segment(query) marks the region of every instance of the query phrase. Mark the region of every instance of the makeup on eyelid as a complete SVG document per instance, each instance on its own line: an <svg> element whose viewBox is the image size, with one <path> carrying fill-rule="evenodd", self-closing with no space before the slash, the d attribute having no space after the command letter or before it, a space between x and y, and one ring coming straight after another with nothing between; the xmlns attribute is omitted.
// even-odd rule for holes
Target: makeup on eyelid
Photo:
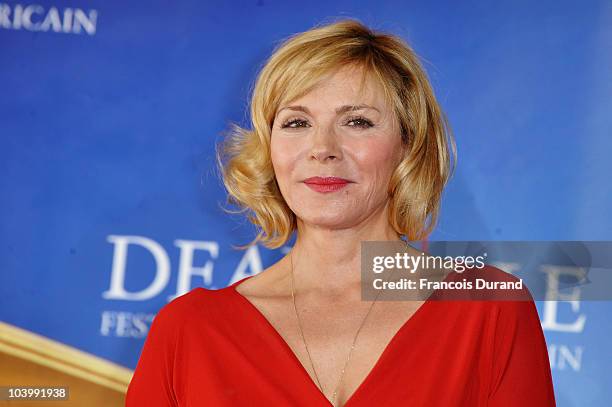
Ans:
<svg viewBox="0 0 612 407"><path fill-rule="evenodd" d="M362 116L353 116L346 120L344 125L348 125L350 127L354 127L363 129L367 129L375 126L372 121ZM288 127L292 124L302 122L307 122L307 120L303 120L297 117L293 117L285 121L281 125L280 129L289 128L301 128L299 127ZM346 123L355 122L359 122L357 121L364 123L360 125L349 125Z"/></svg>

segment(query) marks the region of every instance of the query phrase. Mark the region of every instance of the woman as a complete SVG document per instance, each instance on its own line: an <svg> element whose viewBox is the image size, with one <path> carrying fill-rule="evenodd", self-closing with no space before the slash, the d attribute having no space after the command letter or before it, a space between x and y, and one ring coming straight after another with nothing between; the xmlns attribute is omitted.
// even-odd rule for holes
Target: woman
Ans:
<svg viewBox="0 0 612 407"><path fill-rule="evenodd" d="M552 383L544 339L533 301L361 301L360 248L361 241L420 240L428 235L436 222L442 191L452 171L455 151L453 139L416 54L399 37L373 32L355 20L344 20L295 35L277 48L257 79L251 105L253 131L235 127L223 147L219 162L231 201L249 211L249 219L261 230L254 241L272 248L283 246L296 231L296 243L286 256L264 271L217 290L197 288L163 306L153 322L127 393L127 406L514 406L554 406Z"/></svg>

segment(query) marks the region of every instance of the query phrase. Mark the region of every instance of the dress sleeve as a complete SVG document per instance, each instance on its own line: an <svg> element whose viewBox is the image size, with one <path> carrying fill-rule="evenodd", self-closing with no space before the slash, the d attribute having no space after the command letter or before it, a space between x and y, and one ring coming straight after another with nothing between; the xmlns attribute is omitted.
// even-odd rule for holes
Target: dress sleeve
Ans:
<svg viewBox="0 0 612 407"><path fill-rule="evenodd" d="M493 351L493 365L488 407L508 407L512 406L531 407L555 407L555 399L548 355L544 336L534 301L501 301L496 318Z"/></svg>
<svg viewBox="0 0 612 407"><path fill-rule="evenodd" d="M152 323L140 355L139 360L127 390L125 402L125 407L138 407L142 406L159 407L179 406L174 390L173 383L177 339L176 316L172 315L171 308L172 302L162 307L155 317Z"/></svg>

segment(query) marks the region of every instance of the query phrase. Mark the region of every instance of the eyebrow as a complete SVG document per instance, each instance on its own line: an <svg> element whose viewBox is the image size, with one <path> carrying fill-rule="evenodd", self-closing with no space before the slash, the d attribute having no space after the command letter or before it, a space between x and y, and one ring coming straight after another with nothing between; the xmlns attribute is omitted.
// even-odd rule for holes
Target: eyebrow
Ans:
<svg viewBox="0 0 612 407"><path fill-rule="evenodd" d="M365 104L361 104L357 105L344 105L339 107L335 110L336 114L340 114L344 113L348 111L353 111L367 109L372 109L378 111L380 114L380 110L375 107ZM283 110L301 111L306 113L311 114L308 108L304 106L300 105L293 106L287 106L282 108L278 110L277 115Z"/></svg>

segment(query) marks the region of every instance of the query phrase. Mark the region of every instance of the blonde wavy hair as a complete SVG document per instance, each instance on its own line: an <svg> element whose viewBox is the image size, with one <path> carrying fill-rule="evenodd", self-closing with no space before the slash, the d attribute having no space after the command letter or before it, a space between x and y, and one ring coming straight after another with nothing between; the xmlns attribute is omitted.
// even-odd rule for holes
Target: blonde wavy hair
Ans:
<svg viewBox="0 0 612 407"><path fill-rule="evenodd" d="M382 86L389 106L393 106L397 120L400 124L402 141L407 147L405 156L395 170L389 182L388 191L390 199L389 222L396 232L411 241L423 240L430 234L437 222L443 188L454 171L456 160L456 145L446 117L437 102L426 74L412 48L398 36L374 31L355 19L345 19L316 27L307 31L293 35L278 45L259 73L252 92L250 107L252 130L247 130L231 122L224 141L217 146L217 163L228 194L228 202L241 208L230 213L247 213L248 219L260 230L254 240L240 249L247 248L259 242L269 248L277 248L286 243L297 227L296 217L281 195L272 166L270 151L270 143L274 117L281 104L294 100L306 94L328 74L348 65L363 68L362 87L366 77L374 77Z"/></svg>

